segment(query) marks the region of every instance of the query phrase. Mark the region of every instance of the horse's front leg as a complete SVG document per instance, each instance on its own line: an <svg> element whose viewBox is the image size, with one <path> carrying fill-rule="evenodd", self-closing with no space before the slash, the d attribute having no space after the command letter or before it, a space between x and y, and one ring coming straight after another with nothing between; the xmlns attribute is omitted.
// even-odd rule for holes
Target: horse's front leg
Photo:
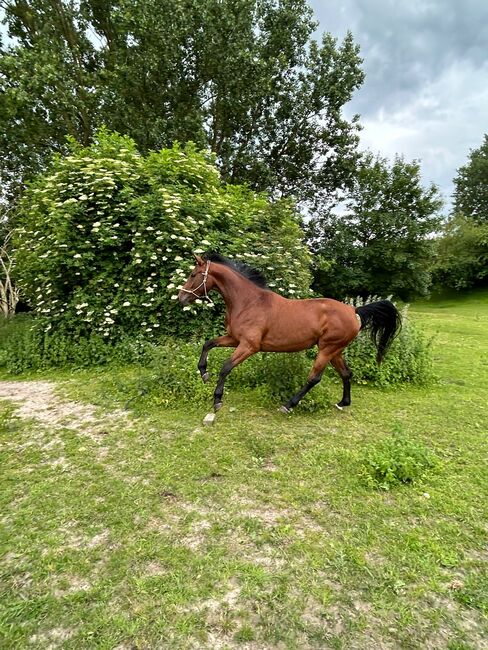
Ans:
<svg viewBox="0 0 488 650"><path fill-rule="evenodd" d="M210 376L207 370L207 364L208 354L210 350L216 347L237 347L238 343L234 338L228 335L226 335L210 340L209 340L204 343L198 365L199 370L203 381L206 382L209 380Z"/></svg>
<svg viewBox="0 0 488 650"><path fill-rule="evenodd" d="M238 346L230 358L226 361L224 363L221 369L218 382L214 394L214 411L218 411L223 406L222 397L223 399L224 386L226 379L230 373L235 367L254 354L259 350L259 347L254 346L246 342L240 342Z"/></svg>

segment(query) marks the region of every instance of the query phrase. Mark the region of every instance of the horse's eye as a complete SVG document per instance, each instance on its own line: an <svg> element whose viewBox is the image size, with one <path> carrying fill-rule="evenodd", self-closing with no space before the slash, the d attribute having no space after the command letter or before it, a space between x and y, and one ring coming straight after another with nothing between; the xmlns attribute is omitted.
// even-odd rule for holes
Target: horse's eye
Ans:
<svg viewBox="0 0 488 650"><path fill-rule="evenodd" d="M196 277L196 273L191 273L191 276L189 277L193 278Z"/></svg>

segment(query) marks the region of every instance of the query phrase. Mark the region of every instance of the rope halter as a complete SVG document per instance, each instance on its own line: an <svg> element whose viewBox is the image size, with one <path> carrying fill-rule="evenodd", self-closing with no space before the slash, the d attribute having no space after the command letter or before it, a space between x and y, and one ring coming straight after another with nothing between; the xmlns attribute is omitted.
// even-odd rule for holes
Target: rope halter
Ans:
<svg viewBox="0 0 488 650"><path fill-rule="evenodd" d="M205 270L202 274L203 278L202 282L196 287L193 289L189 289L181 288L180 292L181 291L192 294L197 298L201 298L203 297L209 301L212 305L214 304L207 291L207 280L209 272L210 261L207 260ZM203 285L204 291L204 295L199 295L195 292L202 287Z"/></svg>

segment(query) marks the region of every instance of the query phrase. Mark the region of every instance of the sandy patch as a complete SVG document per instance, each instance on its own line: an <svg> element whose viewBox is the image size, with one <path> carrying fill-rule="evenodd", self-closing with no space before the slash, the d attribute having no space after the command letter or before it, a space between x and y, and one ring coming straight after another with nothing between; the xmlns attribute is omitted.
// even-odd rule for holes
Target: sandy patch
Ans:
<svg viewBox="0 0 488 650"><path fill-rule="evenodd" d="M66 428L78 430L93 438L100 427L128 417L126 412L119 410L114 410L109 414L103 416L103 423L96 413L96 407L60 397L56 394L57 383L44 381L0 381L0 398L14 402L17 406L16 415L23 419L34 419L49 428Z"/></svg>

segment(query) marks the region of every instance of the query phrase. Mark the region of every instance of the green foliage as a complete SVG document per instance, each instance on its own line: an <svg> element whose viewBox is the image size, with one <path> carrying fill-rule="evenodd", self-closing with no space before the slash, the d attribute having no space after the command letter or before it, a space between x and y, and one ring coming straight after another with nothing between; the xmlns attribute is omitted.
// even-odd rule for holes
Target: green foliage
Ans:
<svg viewBox="0 0 488 650"><path fill-rule="evenodd" d="M153 345L143 338L123 337L115 342L108 341L102 336L94 334L87 337L64 334L60 332L45 333L30 315L19 315L12 319L0 319L0 367L12 374L18 374L32 370L36 371L51 368L67 367L80 368L99 365L144 362L152 357Z"/></svg>
<svg viewBox="0 0 488 650"><path fill-rule="evenodd" d="M7 188L43 169L53 151L63 151L67 134L88 145L101 124L131 136L143 152L190 140L215 152L224 178L233 183L247 182L255 189L308 198L332 192L348 183L357 159L357 120L346 121L340 111L363 81L358 50L349 33L340 45L327 33L319 44L312 39L316 24L306 0L193 0L175 3L171 0L114 0L108 4L90 0L80 3L51 0L24 2L8 0L5 4L6 27L13 44L0 49L0 72L3 82L0 104L2 127L0 134L0 172Z"/></svg>
<svg viewBox="0 0 488 650"><path fill-rule="evenodd" d="M459 169L457 175L454 179L455 190L454 195L454 212L463 214L468 218L481 224L486 224L488 221L488 135L485 134L483 143L479 148L471 151L469 157L468 163Z"/></svg>
<svg viewBox="0 0 488 650"><path fill-rule="evenodd" d="M408 305L401 308L402 326L400 333L393 343L381 365L376 364L376 350L367 332L361 332L353 344L346 349L345 357L353 372L353 379L359 383L371 383L377 386L384 386L405 383L426 384L432 381L434 377L431 347L432 341L427 339L420 329L408 319Z"/></svg>
<svg viewBox="0 0 488 650"><path fill-rule="evenodd" d="M270 287L276 287L287 296L306 294L309 286L308 251L303 243L300 222L290 203L284 200L273 202L245 187L223 184L210 156L189 144L141 156L130 138L101 130L94 144L87 148L71 141L71 155L56 158L49 173L41 176L31 185L20 202L16 217L16 277L24 295L35 310L37 322L46 332L52 329L75 338L97 335L113 342L124 337L141 335L155 341L160 334L202 337L212 333L222 314L222 300L216 312L199 302L183 309L175 302L177 292L195 264L191 253L211 249L260 267L268 277Z"/></svg>
<svg viewBox="0 0 488 650"><path fill-rule="evenodd" d="M488 135L485 134L483 143L479 148L470 152L468 163L459 169L454 181L455 187L453 208L453 213L443 228L442 234L437 242L435 262L433 266L434 280L438 288L446 287L458 290L484 284L488 276Z"/></svg>
<svg viewBox="0 0 488 650"><path fill-rule="evenodd" d="M210 405L213 392L222 363L229 355L229 349L216 349L211 352L208 366L211 376L210 383L203 384L197 365L201 350L200 344L168 339L161 345L154 349L150 360L137 377L130 377L120 390L127 396L129 406L138 406L148 402L172 408L186 404L188 409L199 408ZM269 404L275 404L286 399L303 384L309 371L311 362L304 353L299 354L257 354L233 371L226 382L226 390L237 389L259 391L261 399Z"/></svg>
<svg viewBox="0 0 488 650"><path fill-rule="evenodd" d="M345 198L345 214L337 214L327 209L310 223L308 232L315 263L313 288L320 294L341 299L347 296L394 295L404 300L426 293L430 283L430 265L432 253L432 241L427 238L437 228L439 221L437 213L441 205L437 189L433 186L426 188L422 186L419 166L417 162L408 163L398 156L390 166L386 159L375 158L369 153L364 158L359 168L353 189Z"/></svg>
<svg viewBox="0 0 488 650"><path fill-rule="evenodd" d="M488 273L488 222L480 223L458 212L445 224L441 238L438 240L436 250L437 254L433 270L435 284L440 287L446 287L458 290L482 284L487 281Z"/></svg>
<svg viewBox="0 0 488 650"><path fill-rule="evenodd" d="M362 451L361 466L361 474L364 481L371 487L388 490L397 485L412 483L423 476L427 471L436 468L440 462L437 456L427 447L420 442L404 435L400 432L396 432L392 436L371 444Z"/></svg>

